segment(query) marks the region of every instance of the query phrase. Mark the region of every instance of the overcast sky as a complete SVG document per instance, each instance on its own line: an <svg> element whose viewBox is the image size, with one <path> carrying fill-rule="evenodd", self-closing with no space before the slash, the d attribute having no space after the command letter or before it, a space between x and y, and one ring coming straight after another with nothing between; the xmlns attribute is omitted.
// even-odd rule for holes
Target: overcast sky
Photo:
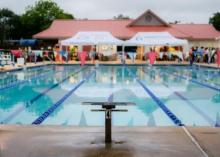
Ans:
<svg viewBox="0 0 220 157"><path fill-rule="evenodd" d="M168 22L172 22L176 20L181 21L181 23L192 23L190 22L199 23L208 23L209 17L213 15L216 12L220 12L220 0L54 0L61 8L67 12L73 14L77 18L100 19L111 19L119 14L127 15L132 18L135 18L141 14L148 9L150 9L163 19ZM12 10L17 14L21 14L25 12L25 8L29 5L33 5L36 0L0 0L0 8L8 8Z"/></svg>

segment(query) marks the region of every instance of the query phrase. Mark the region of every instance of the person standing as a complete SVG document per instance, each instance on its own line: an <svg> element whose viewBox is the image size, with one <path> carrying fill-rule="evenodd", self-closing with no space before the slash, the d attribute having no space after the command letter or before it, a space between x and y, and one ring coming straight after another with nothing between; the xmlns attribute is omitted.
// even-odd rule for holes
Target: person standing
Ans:
<svg viewBox="0 0 220 157"><path fill-rule="evenodd" d="M199 53L200 59L199 57L199 62L203 62L204 60L203 56L204 58L204 47L203 46L199 49Z"/></svg>
<svg viewBox="0 0 220 157"><path fill-rule="evenodd" d="M189 60L191 67L193 65L194 59L194 47L192 47L189 52Z"/></svg>
<svg viewBox="0 0 220 157"><path fill-rule="evenodd" d="M198 46L195 47L197 48L194 48L193 52L194 58L193 62L197 62L198 58L197 59L198 55Z"/></svg>
<svg viewBox="0 0 220 157"><path fill-rule="evenodd" d="M90 53L90 59L91 59L93 64L95 64L96 51L95 47L93 48L92 49Z"/></svg>
<svg viewBox="0 0 220 157"><path fill-rule="evenodd" d="M162 47L160 48L159 57L161 61L163 60L164 52L164 48Z"/></svg>
<svg viewBox="0 0 220 157"><path fill-rule="evenodd" d="M214 58L216 51L216 49L214 48L212 48L211 55L211 63L214 63L215 61L215 56Z"/></svg>
<svg viewBox="0 0 220 157"><path fill-rule="evenodd" d="M208 48L207 46L204 50L204 55L203 59L205 60L202 60L206 63L208 63L208 51L209 53Z"/></svg>
<svg viewBox="0 0 220 157"><path fill-rule="evenodd" d="M208 48L208 64L212 63L211 62L212 53L212 49L210 48Z"/></svg>

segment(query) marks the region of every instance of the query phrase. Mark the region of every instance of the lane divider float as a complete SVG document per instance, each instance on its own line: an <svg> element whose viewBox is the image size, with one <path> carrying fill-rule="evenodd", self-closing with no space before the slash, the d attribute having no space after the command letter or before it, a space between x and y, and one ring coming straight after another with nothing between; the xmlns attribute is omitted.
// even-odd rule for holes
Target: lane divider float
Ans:
<svg viewBox="0 0 220 157"><path fill-rule="evenodd" d="M168 109L162 101L155 95L154 94L154 93L150 91L151 90L147 88L142 81L141 81L128 69L129 72L135 77L137 81L143 88L151 97L164 112L173 122L174 124L178 126L182 126L184 125L178 117Z"/></svg>
<svg viewBox="0 0 220 157"><path fill-rule="evenodd" d="M32 124L37 125L41 124L47 117L55 111L58 107L62 105L65 100L70 96L84 83L95 74L95 70L94 70L88 75L80 82L71 90L66 94L59 100L54 104L46 111L39 117L33 122L32 123Z"/></svg>
<svg viewBox="0 0 220 157"><path fill-rule="evenodd" d="M58 83L55 84L49 88L45 90L44 91L33 98L23 106L19 107L17 110L12 113L2 121L1 120L0 124L5 124L12 120L14 118L26 108L31 107L29 106L33 105L33 103L42 97L47 93L58 86L62 83L64 82L72 76L73 76L83 71L89 67L84 67L86 68L83 68L79 70L78 71L71 74L67 77L62 80Z"/></svg>

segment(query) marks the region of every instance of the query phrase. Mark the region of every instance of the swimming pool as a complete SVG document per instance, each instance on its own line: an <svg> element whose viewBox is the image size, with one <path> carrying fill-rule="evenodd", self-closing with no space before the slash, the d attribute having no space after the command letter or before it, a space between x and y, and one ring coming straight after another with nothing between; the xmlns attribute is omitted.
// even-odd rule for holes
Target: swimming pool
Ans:
<svg viewBox="0 0 220 157"><path fill-rule="evenodd" d="M113 126L173 126L177 125L200 126L220 126L220 72L218 69L193 66L121 66L108 66L100 65L97 69L92 66L87 66L83 67L75 65L52 65L41 67L28 69L19 71L3 73L0 74L0 124L18 124L65 125L88 126L104 126L104 113L100 112L93 112L90 110L100 108L100 106L90 106L82 105L82 102L88 101L93 102L107 101L116 102L135 102L136 106L121 106L116 108L128 109L128 112L113 112Z"/></svg>

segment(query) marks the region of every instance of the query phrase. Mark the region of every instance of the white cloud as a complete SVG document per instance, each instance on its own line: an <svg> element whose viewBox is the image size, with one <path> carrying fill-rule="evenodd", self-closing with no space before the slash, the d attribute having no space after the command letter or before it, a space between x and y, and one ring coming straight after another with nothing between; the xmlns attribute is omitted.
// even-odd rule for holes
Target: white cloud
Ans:
<svg viewBox="0 0 220 157"><path fill-rule="evenodd" d="M220 4L220 0L186 0L182 1L178 0L135 0L137 1L131 0L53 0L63 9L67 12L71 13L77 18L102 19L110 19L117 15L121 13L130 16L131 18L135 18L144 12L145 10L150 9L161 17L168 22L178 20L184 23L194 22L195 23L207 23L210 16L214 13L220 10L219 8ZM33 5L36 0L0 0L0 8L6 7L10 9L19 14L24 13L25 9L28 5Z"/></svg>

